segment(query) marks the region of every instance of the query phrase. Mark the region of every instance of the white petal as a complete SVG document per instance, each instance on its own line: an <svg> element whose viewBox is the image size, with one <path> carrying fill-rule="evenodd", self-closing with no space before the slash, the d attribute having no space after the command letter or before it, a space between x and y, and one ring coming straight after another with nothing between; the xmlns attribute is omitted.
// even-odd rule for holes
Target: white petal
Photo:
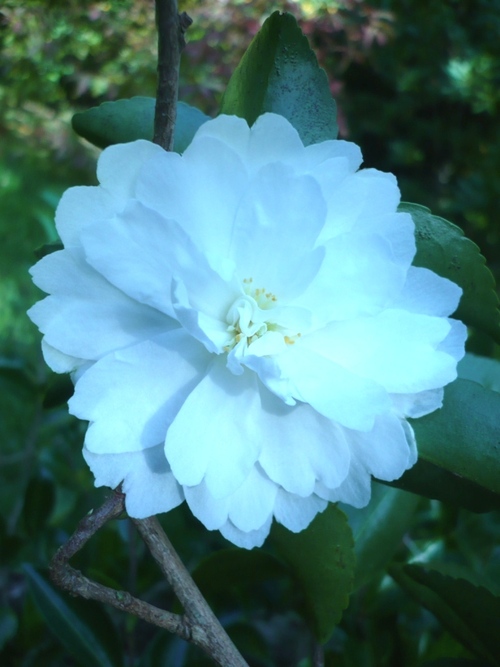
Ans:
<svg viewBox="0 0 500 667"><path fill-rule="evenodd" d="M413 394L391 394L391 399L393 403L396 413L401 417L417 418L429 414L442 407L444 393L443 388L437 388Z"/></svg>
<svg viewBox="0 0 500 667"><path fill-rule="evenodd" d="M125 202L117 202L111 193L98 186L76 186L65 191L56 209L55 222L58 233L66 249L81 245L79 236L82 230L89 225L112 218L119 209L123 207Z"/></svg>
<svg viewBox="0 0 500 667"><path fill-rule="evenodd" d="M137 181L142 169L153 159L160 159L167 152L157 144L144 140L138 140L132 142L112 145L103 151L99 158L97 166L97 177L102 186L113 195L116 200L124 202L136 196Z"/></svg>
<svg viewBox="0 0 500 667"><path fill-rule="evenodd" d="M227 257L235 213L248 181L247 169L238 155L221 141L208 136L203 132L191 143L182 156L165 155L160 159L152 160L144 170L138 184L138 198L143 204L159 213L165 218L173 218L195 242L199 249L212 258ZM211 126L210 120L199 129Z"/></svg>
<svg viewBox="0 0 500 667"><path fill-rule="evenodd" d="M320 178L326 183L337 178L339 173L335 167L336 165L340 166L345 161L345 166L342 170L342 174L352 173L358 170L362 162L362 156L360 148L352 142L341 140L330 140L306 146L305 153L302 162L302 168Z"/></svg>
<svg viewBox="0 0 500 667"><path fill-rule="evenodd" d="M205 349L181 330L176 330L159 337L154 341L146 341L107 356L92 366L77 382L74 395L69 402L70 412L80 418L91 422L86 435L85 443L88 450L100 454L138 451L162 443L168 428L183 402L203 376L210 358Z"/></svg>
<svg viewBox="0 0 500 667"><path fill-rule="evenodd" d="M451 327L450 331L444 340L438 345L437 349L442 352L450 356L457 362L463 358L465 353L465 344L467 337L467 327L460 321L450 318L447 320ZM452 378L455 379L456 375Z"/></svg>
<svg viewBox="0 0 500 667"><path fill-rule="evenodd" d="M303 338L302 344L307 346L361 377L369 378L386 388L391 393L415 393L444 386L456 378L456 360L448 354L437 349L440 343L447 337L452 327L446 319L411 313L401 310L393 310L387 309L375 317L364 317L353 320L334 323Z"/></svg>
<svg viewBox="0 0 500 667"><path fill-rule="evenodd" d="M193 487L183 486L186 500L193 514L204 524L207 529L220 529L229 519L234 526L244 532L251 532L258 529L267 524L272 514L278 488L265 474L258 466L254 466L240 487L232 494L223 498L214 498L204 481Z"/></svg>
<svg viewBox="0 0 500 667"><path fill-rule="evenodd" d="M288 298L303 291L319 268L323 251L312 252L315 241L324 224L326 212L324 201L318 185L311 176L294 176L290 168L280 163L267 165L261 169L246 191L236 214L230 252L240 279L252 279L255 287L273 292L279 299Z"/></svg>
<svg viewBox="0 0 500 667"><path fill-rule="evenodd" d="M208 264L207 260L180 226L172 220L167 220L155 211L146 208L136 201L132 201L124 212L113 221L104 226L98 225L88 228L81 237L87 257L87 261L127 294L138 300L170 315L174 313L171 302L172 278L182 281L188 291L190 304L192 308L223 320L235 296L235 286L223 280Z"/></svg>
<svg viewBox="0 0 500 667"><path fill-rule="evenodd" d="M68 355L63 353L49 345L44 337L41 344L43 356L46 363L55 373L69 373L73 372L78 368L87 363L86 360Z"/></svg>
<svg viewBox="0 0 500 667"><path fill-rule="evenodd" d="M250 138L250 128L245 120L236 116L225 115L221 115L216 118L203 124L196 132L196 140L202 137L209 137L217 139L223 142L242 158L247 158L248 146Z"/></svg>
<svg viewBox="0 0 500 667"><path fill-rule="evenodd" d="M400 194L394 175L371 169L364 169L344 179L338 187L332 187L328 193L324 188L324 195L326 199L328 208L327 222L320 237L319 242L324 242L337 235L351 230L359 219L372 216L376 217L395 212L400 200Z"/></svg>
<svg viewBox="0 0 500 667"><path fill-rule="evenodd" d="M279 364L284 375L290 379L293 396L298 400L308 403L321 414L347 427L367 431L372 428L376 415L386 411L390 404L386 391L382 387L371 380L352 373L337 363L332 363L327 356L306 346L309 336L301 338L301 342L279 357Z"/></svg>
<svg viewBox="0 0 500 667"><path fill-rule="evenodd" d="M217 498L222 498L235 492L247 477L259 454L262 444L258 427L260 408L260 400L256 376L248 371L236 377L225 368L225 358L217 358L204 378L186 400L168 431L165 443L166 456L178 481L185 486L195 486L204 479L211 494Z"/></svg>
<svg viewBox="0 0 500 667"><path fill-rule="evenodd" d="M220 529L221 534L228 540L237 546L242 548L249 549L262 546L269 533L272 521L272 517L271 516L263 526L256 530L248 532L245 532L237 528L229 519Z"/></svg>
<svg viewBox="0 0 500 667"><path fill-rule="evenodd" d="M251 532L258 529L267 524L272 514L275 501L278 490L278 486L268 478L259 466L254 466L245 481L229 499L229 519L235 527L245 532Z"/></svg>
<svg viewBox="0 0 500 667"><path fill-rule="evenodd" d="M44 257L31 270L35 284L52 295L35 305L28 314L45 335L46 344L71 357L95 360L112 351L154 336L178 326L174 320L154 310L131 299L113 286L83 260L80 249L71 253L63 250Z"/></svg>
<svg viewBox="0 0 500 667"><path fill-rule="evenodd" d="M416 460L416 449L413 431L406 422L401 420L395 415L388 414L378 418L370 432L346 431L346 436L351 449L351 467L349 473L344 481L338 488L329 490L322 484L317 484L316 493L324 498L335 502L339 501L347 503L355 507L363 507L369 502L371 490L371 475L385 481L391 481L400 477Z"/></svg>
<svg viewBox="0 0 500 667"><path fill-rule="evenodd" d="M305 153L304 146L296 129L282 116L272 113L265 113L258 118L252 126L248 150L248 159L255 170L263 165L275 162L289 163L301 159Z"/></svg>
<svg viewBox="0 0 500 667"><path fill-rule="evenodd" d="M319 322L325 324L329 321L349 319L365 314L376 314L400 293L405 281L406 269L394 262L392 247L386 239L378 235L343 234L328 242L325 247L326 254L320 269L303 295L297 300L297 304L308 305L314 312Z"/></svg>
<svg viewBox="0 0 500 667"><path fill-rule="evenodd" d="M260 417L263 439L263 448L258 461L272 480L289 492L303 497L310 495L313 491L317 480L322 481L329 487L336 487L341 483L348 473L350 462L350 452L342 429L334 422L322 416L307 404L300 404L293 407L287 406L279 399L262 387L262 412Z"/></svg>
<svg viewBox="0 0 500 667"><path fill-rule="evenodd" d="M299 532L307 527L315 517L319 513L325 510L328 504L327 501L314 494L304 498L288 493L281 488L275 501L274 515L276 520L287 528L293 532Z"/></svg>
<svg viewBox="0 0 500 667"><path fill-rule="evenodd" d="M114 454L96 454L84 448L83 453L85 459L95 477L95 487L106 486L114 489L123 481L122 489L126 496L125 502L127 512L132 518L142 519L160 513L169 511L180 504L184 499L181 487L177 483L166 461L162 444L138 452Z"/></svg>
<svg viewBox="0 0 500 667"><path fill-rule="evenodd" d="M103 151L98 159L97 174L102 187L79 187L71 188L65 192L57 208L56 215L56 226L61 239L66 247L79 245L79 234L88 225L111 218L124 207L128 199L135 196L135 186L138 175L143 165L154 155L166 152L158 146L150 142L140 140L135 142L111 146Z"/></svg>
<svg viewBox="0 0 500 667"><path fill-rule="evenodd" d="M457 307L463 290L454 283L425 268L411 266L408 271L405 284L401 292L390 307L417 313L438 316L447 316L453 313Z"/></svg>

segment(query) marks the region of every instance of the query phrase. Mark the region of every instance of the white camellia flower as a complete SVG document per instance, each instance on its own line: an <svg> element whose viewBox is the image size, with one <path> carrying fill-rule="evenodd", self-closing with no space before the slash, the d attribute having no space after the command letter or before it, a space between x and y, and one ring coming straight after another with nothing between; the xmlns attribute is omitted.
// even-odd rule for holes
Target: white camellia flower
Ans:
<svg viewBox="0 0 500 667"><path fill-rule="evenodd" d="M55 372L74 372L75 393L69 404L71 413L90 422L83 452L99 486L123 486L128 514L139 519L170 510L185 500L196 517L209 529L217 529L233 543L248 548L264 543L273 518L294 532L303 530L330 500L362 507L370 500L370 476L393 481L417 461L416 441L406 418L422 416L441 407L444 386L456 377L456 364L464 354L465 326L447 317L456 309L461 293L459 287L428 270L411 266L416 250L411 215L395 212L401 197L394 176L371 169L358 170L362 160L358 146L344 141L329 141L304 147L295 129L281 116L265 113L250 129L243 119L223 115L202 125L182 157L143 140L104 150L98 164L99 186L70 188L59 203L55 222L65 249L44 257L32 270L34 282L50 295L31 309L29 315L44 334L43 348L46 361Z"/></svg>

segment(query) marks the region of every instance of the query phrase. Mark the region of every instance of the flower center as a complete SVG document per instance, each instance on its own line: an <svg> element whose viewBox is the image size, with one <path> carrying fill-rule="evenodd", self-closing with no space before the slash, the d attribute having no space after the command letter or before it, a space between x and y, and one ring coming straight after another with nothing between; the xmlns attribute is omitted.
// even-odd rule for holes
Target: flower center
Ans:
<svg viewBox="0 0 500 667"><path fill-rule="evenodd" d="M241 359L249 347L258 340L265 338L265 347L259 346L260 354L270 354L278 352L285 345L292 345L302 334L291 331L285 322L279 322L284 312L277 305L278 299L274 294L263 289L253 287L253 280L251 278L243 280L244 294L237 298L230 307L226 317L227 331L231 340L223 348L225 352L231 352Z"/></svg>

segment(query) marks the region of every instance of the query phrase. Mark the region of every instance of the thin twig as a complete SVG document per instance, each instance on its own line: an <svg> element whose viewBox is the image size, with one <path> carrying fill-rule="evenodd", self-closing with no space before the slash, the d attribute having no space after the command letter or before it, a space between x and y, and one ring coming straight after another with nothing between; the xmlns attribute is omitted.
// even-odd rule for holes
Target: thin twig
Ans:
<svg viewBox="0 0 500 667"><path fill-rule="evenodd" d="M126 591L119 591L91 580L68 564L69 559L76 554L105 523L123 514L125 497L119 487L98 509L88 514L79 524L75 532L64 545L60 547L53 558L49 568L51 579L56 585L72 594L111 605L119 610L128 612L150 623L169 631L201 648L221 667L249 667L234 646L193 581L155 517L133 521L146 545L174 590L185 610L185 615L180 615L161 609L135 597Z"/></svg>
<svg viewBox="0 0 500 667"><path fill-rule="evenodd" d="M173 148L177 105L180 58L180 52L185 44L184 33L192 21L186 13L178 14L176 0L156 0L156 11L158 34L158 81L155 112L154 129L154 142L171 152Z"/></svg>
<svg viewBox="0 0 500 667"><path fill-rule="evenodd" d="M169 540L156 517L151 517L143 520L133 520L149 550L159 565L185 610L187 616L192 623L193 634L191 641L207 651L218 664L233 667L248 667L246 663L229 638L217 618L192 579Z"/></svg>

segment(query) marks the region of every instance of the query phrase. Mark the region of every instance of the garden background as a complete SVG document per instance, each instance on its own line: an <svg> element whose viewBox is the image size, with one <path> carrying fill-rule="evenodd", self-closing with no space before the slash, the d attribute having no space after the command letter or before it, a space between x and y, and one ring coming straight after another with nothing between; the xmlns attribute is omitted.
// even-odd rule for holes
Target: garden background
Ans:
<svg viewBox="0 0 500 667"><path fill-rule="evenodd" d="M67 381L51 374L41 359L39 334L24 313L41 296L27 275L38 247L57 240L53 218L58 199L67 186L94 183L97 150L76 136L71 129L72 114L105 101L138 95L156 95L156 38L152 0L113 0L93 2L5 0L0 9L0 664L8 666L93 664L69 647L74 638L51 635L39 603L45 580L39 578L55 550L74 529L79 518L103 500L105 491L93 489L93 479L80 454L85 427L66 413ZM339 110L340 136L362 146L366 166L396 173L404 200L417 202L457 224L479 245L498 281L500 277L500 227L498 216L500 157L500 2L493 0L381 0L305 1L274 3L260 1L194 0L180 5L194 20L182 58L179 98L213 116L233 70L264 19L276 9L293 12L327 73ZM161 520L174 544L239 644L246 647L251 665L308 665L310 637L300 615L301 602L291 582L265 570L251 583L256 561L242 559L237 568L211 564L209 555L228 544L216 533L208 533L182 507ZM424 610L388 584L385 593L365 591L355 597L327 652L327 665L420 665L443 656L467 659L471 655ZM500 553L490 548L500 533L494 514L476 516L423 499L399 552L444 550L450 559L480 567L488 559L500 574ZM164 607L171 599L132 528L123 520L105 528L76 560L77 565L103 582L135 592ZM105 612L92 603L76 601L74 608L84 627L97 634L100 625L114 665L205 665L199 652L134 620ZM468 350L500 358L490 338L473 335Z"/></svg>

